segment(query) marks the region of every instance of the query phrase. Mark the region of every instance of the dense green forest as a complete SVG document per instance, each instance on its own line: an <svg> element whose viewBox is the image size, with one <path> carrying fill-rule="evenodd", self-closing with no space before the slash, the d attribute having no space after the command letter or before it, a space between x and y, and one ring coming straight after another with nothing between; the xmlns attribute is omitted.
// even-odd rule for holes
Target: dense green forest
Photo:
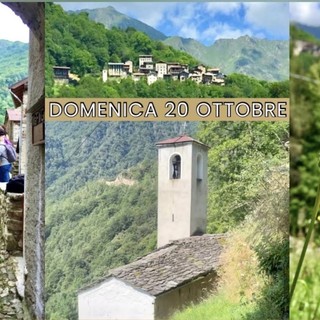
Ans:
<svg viewBox="0 0 320 320"><path fill-rule="evenodd" d="M185 82L175 81L169 81L159 80L149 86L144 79L136 82L129 78L123 79L118 83L112 80L104 83L99 79L92 76L84 76L76 86L63 86L55 90L55 97L75 97L79 98L90 97L104 97L115 98L119 97L126 98L138 97L145 98L155 98L166 97L175 98L179 97L190 98L231 98L244 97L253 98L270 97L274 98L281 97L289 97L289 81L277 82L272 83L255 79L241 74L231 74L226 80L226 86L211 86L200 84L200 85L191 80Z"/></svg>
<svg viewBox="0 0 320 320"><path fill-rule="evenodd" d="M106 29L102 24L89 20L87 13L66 13L58 4L46 4L46 95L58 97L126 97L223 97L229 98L242 97L289 97L289 81L269 82L238 74L228 75L225 87L216 86L198 85L190 80L186 82L170 81L158 81L148 87L145 79L135 83L132 79L124 79L119 83L111 80L103 83L101 79L101 72L106 63L132 60L137 66L139 54L153 54L154 60L175 61L187 64L191 67L198 65L198 61L183 51L176 50L158 41L150 39L147 35L132 28L122 30L114 28L110 30ZM72 72L80 76L80 81L70 85L59 87L54 87L52 65L69 66Z"/></svg>
<svg viewBox="0 0 320 320"><path fill-rule="evenodd" d="M5 40L0 40L0 53L1 51L0 63L0 123L3 123L5 112L7 108L13 108L13 103L12 98L9 92L9 86L19 81L27 76L28 68L28 44L23 43L18 41L14 42L9 41Z"/></svg>
<svg viewBox="0 0 320 320"><path fill-rule="evenodd" d="M184 130L191 135L194 133L197 127L197 123L191 122L186 124L177 122L143 122L139 123L131 122L100 122L96 123L88 122L81 123L73 122L48 122L46 126L46 182L47 198L55 200L65 197L87 182L99 178L111 180L116 178L118 174L144 161L149 161L155 158L156 154L155 143L170 136L176 136Z"/></svg>
<svg viewBox="0 0 320 320"><path fill-rule="evenodd" d="M319 183L320 119L320 104L319 100L320 84L320 65L319 58L303 51L299 56L291 56L291 72L293 76L290 82L291 120L291 160L290 164L291 172L290 231L292 236L291 241L290 267L291 283L297 268L298 260L301 254L306 235L308 231L317 192L317 187ZM319 265L319 216L314 228L311 244L310 242L292 301L290 311L290 319L296 320L319 319L320 274ZM320 45L320 39L316 38L295 26L291 26L292 45L297 40L303 40Z"/></svg>

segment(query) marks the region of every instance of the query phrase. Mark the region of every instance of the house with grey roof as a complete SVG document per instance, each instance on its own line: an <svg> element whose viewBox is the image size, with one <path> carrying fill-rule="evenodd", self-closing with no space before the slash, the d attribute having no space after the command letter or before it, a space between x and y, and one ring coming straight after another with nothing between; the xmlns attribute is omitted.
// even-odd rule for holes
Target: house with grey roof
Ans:
<svg viewBox="0 0 320 320"><path fill-rule="evenodd" d="M79 320L162 320L169 319L172 314L190 304L199 302L216 289L218 276L217 271L220 265L220 256L225 240L226 235L220 234L212 235L206 234L207 174L207 160L208 146L183 134L182 136L161 141L156 144L158 149L158 249L143 257L127 265L111 270L105 278L80 290L78 294L78 308Z"/></svg>

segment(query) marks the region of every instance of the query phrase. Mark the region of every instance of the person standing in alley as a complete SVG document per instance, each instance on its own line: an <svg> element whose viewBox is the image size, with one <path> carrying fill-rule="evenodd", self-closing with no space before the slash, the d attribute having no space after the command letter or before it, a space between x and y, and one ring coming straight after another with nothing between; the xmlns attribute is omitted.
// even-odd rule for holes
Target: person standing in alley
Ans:
<svg viewBox="0 0 320 320"><path fill-rule="evenodd" d="M10 175L9 175L11 168L12 165L11 164L8 160L6 144L5 138L6 140L6 134L5 130L2 129L4 128L0 128L0 182L8 182L10 178Z"/></svg>

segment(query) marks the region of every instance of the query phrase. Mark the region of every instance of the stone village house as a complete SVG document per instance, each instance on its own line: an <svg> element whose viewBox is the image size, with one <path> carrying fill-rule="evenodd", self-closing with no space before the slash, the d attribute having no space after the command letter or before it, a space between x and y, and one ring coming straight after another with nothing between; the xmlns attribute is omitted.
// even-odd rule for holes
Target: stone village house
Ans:
<svg viewBox="0 0 320 320"><path fill-rule="evenodd" d="M24 320L41 320L45 319L44 308L44 206L45 157L44 148L44 35L44 2L38 2L28 3L26 2L4 2L4 4L13 10L29 28L30 32L29 45L28 91L28 98L25 106L26 110L21 122L25 125L25 139L22 143L23 148L26 155L25 170L25 181L23 209L23 256L25 264L25 287L23 300L24 310Z"/></svg>
<svg viewBox="0 0 320 320"><path fill-rule="evenodd" d="M131 77L134 81L138 81L142 78L147 78L147 83L150 85L160 79L169 79L183 81L190 79L195 82L210 85L214 84L224 86L226 74L221 73L219 68L211 68L207 69L203 66L199 66L191 71L189 71L189 66L185 64L181 64L177 62L167 62L163 61L153 62L153 55L139 55L139 65L138 70L134 70L132 61L120 62L115 63L110 61L107 65L106 68L102 70L102 79L105 83L108 79L119 80L124 78Z"/></svg>
<svg viewBox="0 0 320 320"><path fill-rule="evenodd" d="M28 95L28 77L14 84L9 87L10 92L15 106L15 110L7 110L8 113L14 111L19 114L20 123L15 123L16 129L14 130L18 133L18 137L10 130L10 126L5 123L9 136L16 146L19 137L19 174L25 174L26 170L26 159L27 157L25 145L26 137L26 111Z"/></svg>
<svg viewBox="0 0 320 320"><path fill-rule="evenodd" d="M78 296L78 306L79 320L153 320L168 319L173 313L189 304L199 302L217 287L217 270L220 264L219 257L224 243L225 235L211 235L205 234L206 224L207 182L207 146L187 136L179 137L158 142L158 249L151 253L129 264L110 271L107 277L79 291Z"/></svg>
<svg viewBox="0 0 320 320"><path fill-rule="evenodd" d="M4 124L6 128L7 134L8 132L9 137L11 137L11 142L12 142L16 145L18 141L20 128L21 116L21 111L18 109L7 109L6 112Z"/></svg>

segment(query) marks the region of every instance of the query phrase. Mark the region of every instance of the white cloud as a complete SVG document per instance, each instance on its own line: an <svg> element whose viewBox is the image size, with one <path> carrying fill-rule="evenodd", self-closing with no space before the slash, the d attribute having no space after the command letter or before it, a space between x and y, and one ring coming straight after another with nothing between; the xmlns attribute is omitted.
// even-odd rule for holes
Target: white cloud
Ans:
<svg viewBox="0 0 320 320"><path fill-rule="evenodd" d="M165 3L151 2L146 2L124 3L119 2L117 3L108 3L111 5L117 10L129 16L139 20L155 28L159 25L159 24L165 17L168 11L172 10L178 4L169 2Z"/></svg>
<svg viewBox="0 0 320 320"><path fill-rule="evenodd" d="M305 2L301 3L290 3L290 19L293 21L303 24L311 26L320 26L320 8L319 3L315 2Z"/></svg>
<svg viewBox="0 0 320 320"><path fill-rule="evenodd" d="M29 29L15 13L11 9L4 5L0 3L0 39L3 39L13 41L19 41L27 43L29 42Z"/></svg>
<svg viewBox="0 0 320 320"><path fill-rule="evenodd" d="M235 2L207 2L209 3L205 3L205 7L208 12L211 16L221 13L225 14L226 15L232 14L238 11L241 7L241 3Z"/></svg>
<svg viewBox="0 0 320 320"><path fill-rule="evenodd" d="M236 39L240 37L245 35L254 36L254 35L250 29L237 29L232 27L227 24L219 24L208 28L202 32L201 36L201 40L211 43L219 39Z"/></svg>
<svg viewBox="0 0 320 320"><path fill-rule="evenodd" d="M288 3L261 2L257 3L248 2L243 4L245 11L245 21L250 24L253 28L258 29L262 29L270 33L274 36L285 37L283 36L288 36L289 30L289 10Z"/></svg>

